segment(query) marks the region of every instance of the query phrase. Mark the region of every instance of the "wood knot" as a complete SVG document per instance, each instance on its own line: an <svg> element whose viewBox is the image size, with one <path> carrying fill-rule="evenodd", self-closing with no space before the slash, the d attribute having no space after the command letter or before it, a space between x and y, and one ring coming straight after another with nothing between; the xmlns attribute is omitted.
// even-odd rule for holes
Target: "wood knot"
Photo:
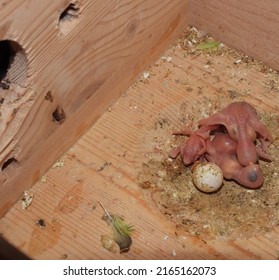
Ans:
<svg viewBox="0 0 279 280"><path fill-rule="evenodd" d="M136 18L134 20L133 18L130 22L129 20L126 30L126 34L129 36L134 36L139 28L140 22L140 20Z"/></svg>

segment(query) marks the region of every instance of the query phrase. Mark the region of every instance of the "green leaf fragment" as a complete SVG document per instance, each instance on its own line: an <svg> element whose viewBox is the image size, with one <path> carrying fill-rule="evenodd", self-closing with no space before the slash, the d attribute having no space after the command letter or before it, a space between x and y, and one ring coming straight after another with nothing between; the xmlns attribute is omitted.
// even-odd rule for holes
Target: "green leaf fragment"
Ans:
<svg viewBox="0 0 279 280"><path fill-rule="evenodd" d="M216 41L206 41L208 42L203 42L197 45L196 48L198 50L214 50L218 48L220 44L220 42Z"/></svg>
<svg viewBox="0 0 279 280"><path fill-rule="evenodd" d="M133 229L132 225L128 224L124 222L123 218L120 217L116 215L111 215L113 219L111 225L113 233L113 237L114 241L118 244L121 253L129 251L130 247L132 243L132 237L131 239Z"/></svg>
<svg viewBox="0 0 279 280"><path fill-rule="evenodd" d="M129 236L131 237L133 230L133 226L125 223L123 218L119 217L120 216L113 215L113 222L114 226L121 235Z"/></svg>

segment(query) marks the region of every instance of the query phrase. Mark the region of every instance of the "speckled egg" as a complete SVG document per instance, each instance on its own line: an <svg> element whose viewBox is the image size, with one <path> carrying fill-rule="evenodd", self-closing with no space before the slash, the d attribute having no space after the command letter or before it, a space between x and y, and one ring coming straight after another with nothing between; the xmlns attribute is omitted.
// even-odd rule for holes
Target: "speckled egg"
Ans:
<svg viewBox="0 0 279 280"><path fill-rule="evenodd" d="M223 173L219 166L214 163L210 162L203 162L195 166L192 175L193 182L196 187L201 191L206 193L210 193L215 192L221 188L223 181Z"/></svg>

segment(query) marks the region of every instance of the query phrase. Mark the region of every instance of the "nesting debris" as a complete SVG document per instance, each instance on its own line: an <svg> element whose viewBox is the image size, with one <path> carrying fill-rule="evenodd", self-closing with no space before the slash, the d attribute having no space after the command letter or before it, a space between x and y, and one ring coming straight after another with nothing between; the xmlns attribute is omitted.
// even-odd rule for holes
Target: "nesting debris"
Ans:
<svg viewBox="0 0 279 280"><path fill-rule="evenodd" d="M40 182L44 183L47 182L47 175L43 175L40 180Z"/></svg>
<svg viewBox="0 0 279 280"><path fill-rule="evenodd" d="M145 80L149 78L150 77L150 73L148 72L144 72L143 75L143 77Z"/></svg>
<svg viewBox="0 0 279 280"><path fill-rule="evenodd" d="M52 167L53 168L60 168L64 166L64 162L60 161L59 161L55 163L54 163Z"/></svg>
<svg viewBox="0 0 279 280"><path fill-rule="evenodd" d="M208 51L217 50L220 45L220 42L216 41L207 41L200 43L196 46L196 50L206 50Z"/></svg>
<svg viewBox="0 0 279 280"><path fill-rule="evenodd" d="M161 56L162 61L171 62L172 61L172 57L170 56Z"/></svg>
<svg viewBox="0 0 279 280"><path fill-rule="evenodd" d="M21 200L21 205L22 209L27 209L31 204L33 200L34 195L30 193L27 191L25 191Z"/></svg>

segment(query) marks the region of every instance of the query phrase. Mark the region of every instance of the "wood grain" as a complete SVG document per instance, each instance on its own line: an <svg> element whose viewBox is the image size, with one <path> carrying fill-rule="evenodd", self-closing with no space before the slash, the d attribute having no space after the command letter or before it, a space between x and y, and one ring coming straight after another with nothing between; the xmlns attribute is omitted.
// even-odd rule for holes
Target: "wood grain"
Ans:
<svg viewBox="0 0 279 280"><path fill-rule="evenodd" d="M11 84L8 90L0 89L0 94L4 97L1 105L0 158L2 173L0 170L0 215L6 213L13 204L21 195L23 191L37 181L51 165L116 99L136 78L146 65L150 64L181 32L187 21L187 1L178 0L150 1L139 0L105 1L91 1L87 0L73 1L33 1L15 0L11 1L0 1L0 39L10 43L11 51L16 53L5 77ZM13 41L17 44L15 49Z"/></svg>
<svg viewBox="0 0 279 280"><path fill-rule="evenodd" d="M279 41L279 2L275 0L260 1L262 0L249 0L245 1L237 0L209 0L195 0L189 2L189 23L201 29L206 31L217 39L240 51L265 63L271 67L277 70L279 69L278 47Z"/></svg>
<svg viewBox="0 0 279 280"><path fill-rule="evenodd" d="M213 59L206 55L188 56L183 49L183 39L166 51L161 58L150 68L146 69L149 74L149 78L142 77L125 92L72 147L29 191L34 194L33 204L27 209L23 211L18 202L0 221L0 231L9 241L29 256L36 259L223 259L278 259L279 250L278 227L262 234L257 234L243 238L229 239L210 238L195 236L179 228L158 209L148 191L139 187L137 178L142 170L142 163L147 161L150 155L166 148L166 139L170 139L173 130L180 128L183 118L192 115L202 101L207 105L217 104L221 106L231 100L233 93L237 92L236 100L246 100L255 106L259 112L268 112L274 116L278 115L279 101L277 97L278 91L267 81L276 81L272 73L266 73L245 63L235 66L235 56L217 55ZM125 216L125 221L132 223L135 229L131 250L125 254L114 253L107 250L101 244L101 235L111 235L110 229L102 219L103 211L97 202L101 202L111 213ZM154 135L154 127L162 119L167 119L169 125L164 129L159 129ZM41 229L35 222L39 219L44 219L46 227ZM192 109L182 114L181 109L185 104Z"/></svg>

